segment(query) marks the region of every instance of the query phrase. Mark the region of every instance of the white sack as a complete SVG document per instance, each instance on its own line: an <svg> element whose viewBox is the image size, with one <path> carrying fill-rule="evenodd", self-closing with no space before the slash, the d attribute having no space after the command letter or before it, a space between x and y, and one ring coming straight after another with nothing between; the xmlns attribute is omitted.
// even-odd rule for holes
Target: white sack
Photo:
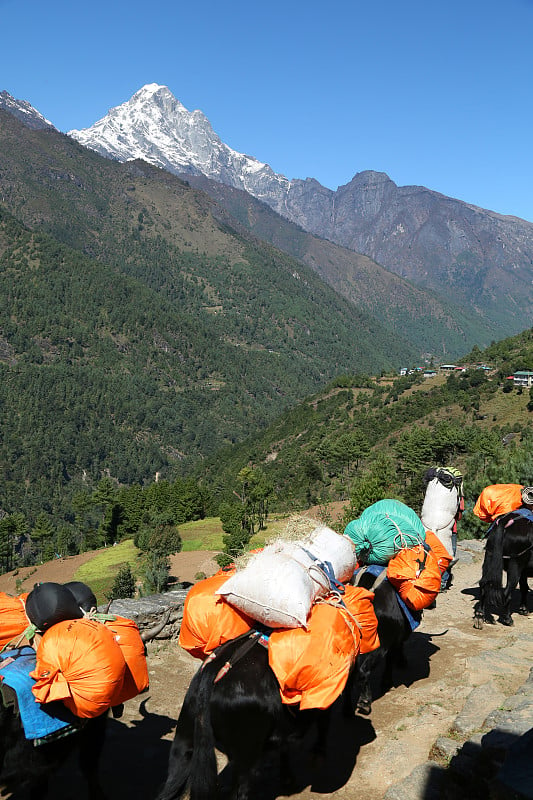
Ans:
<svg viewBox="0 0 533 800"><path fill-rule="evenodd" d="M448 489L436 478L428 483L421 513L421 521L425 528L433 532L440 540L450 555L453 557L452 532L458 507L458 494L456 488Z"/></svg>
<svg viewBox="0 0 533 800"><path fill-rule="evenodd" d="M351 579L356 565L355 549L352 541L347 537L342 536L326 526L319 526L301 541L302 546L321 561L327 561L331 563L336 579L340 582L345 582Z"/></svg>
<svg viewBox="0 0 533 800"><path fill-rule="evenodd" d="M216 591L230 604L256 620L272 628L288 628L305 627L313 601L325 590L310 577L309 570L277 546L273 545L254 555L242 570L238 570Z"/></svg>

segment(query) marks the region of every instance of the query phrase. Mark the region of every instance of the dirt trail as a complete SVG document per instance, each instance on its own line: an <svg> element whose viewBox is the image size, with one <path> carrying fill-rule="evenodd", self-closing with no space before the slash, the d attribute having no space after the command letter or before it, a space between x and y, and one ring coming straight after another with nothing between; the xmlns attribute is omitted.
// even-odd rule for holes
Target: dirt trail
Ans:
<svg viewBox="0 0 533 800"><path fill-rule="evenodd" d="M481 712L486 714L498 705L498 698L510 695L526 680L533 662L533 614L528 618L514 614L515 625L511 629L498 624L479 631L473 628L473 607L481 570L482 552L466 551L454 570L454 584L449 591L439 596L435 610L426 611L421 625L410 638L406 649L408 667L397 675L396 686L384 696L375 700L370 718L356 716L347 722L339 721L332 731L327 757L318 769L303 762L297 765L302 783L290 794L290 798L325 798L381 800L389 787L411 773L414 767L427 761L432 746L438 737L446 734L474 689L479 688ZM102 771L104 787L114 799L152 800L165 775L167 758L174 727L186 689L199 663L176 645L152 643L149 649L150 689L146 696L128 702L122 719L112 721L104 752ZM59 778L51 796L58 800L83 800L77 777Z"/></svg>
<svg viewBox="0 0 533 800"><path fill-rule="evenodd" d="M408 667L396 676L397 686L384 696L374 701L371 718L357 717L345 724L341 719L332 734L326 760L319 769L312 772L301 764L302 787L289 797L305 799L324 798L381 800L389 787L409 774L415 766L425 762L436 739L447 733L474 688L480 687L486 714L497 705L499 695L494 695L494 686L505 696L512 694L525 680L533 663L533 636L522 636L533 633L533 615L527 618L514 614L515 625L511 629L498 624L479 631L473 628L473 608L481 571L482 552L463 551L463 558L454 569L454 584L449 591L440 595L435 609L425 612L422 623L411 637L406 649ZM150 648L150 690L145 709L164 729L162 740L169 743L172 738L172 720L177 719L183 696L199 663L176 645ZM130 701L124 721L130 727L143 729L143 718L135 701ZM139 800L149 800L153 795L139 786ZM156 742L145 742L155 752Z"/></svg>

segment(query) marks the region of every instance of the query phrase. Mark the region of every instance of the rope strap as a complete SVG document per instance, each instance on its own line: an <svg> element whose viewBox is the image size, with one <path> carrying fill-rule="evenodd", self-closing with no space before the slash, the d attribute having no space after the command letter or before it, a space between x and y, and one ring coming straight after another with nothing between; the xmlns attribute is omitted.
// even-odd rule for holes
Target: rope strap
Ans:
<svg viewBox="0 0 533 800"><path fill-rule="evenodd" d="M213 681L216 684L224 677L233 666L247 654L260 639L264 633L254 630L247 633L247 638L233 653L217 673Z"/></svg>

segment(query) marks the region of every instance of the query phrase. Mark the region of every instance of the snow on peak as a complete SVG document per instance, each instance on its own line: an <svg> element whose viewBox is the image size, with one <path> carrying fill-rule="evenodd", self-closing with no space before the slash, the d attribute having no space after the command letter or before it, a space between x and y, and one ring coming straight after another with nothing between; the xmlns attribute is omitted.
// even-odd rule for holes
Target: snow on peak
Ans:
<svg viewBox="0 0 533 800"><path fill-rule="evenodd" d="M168 87L155 83L150 83L142 87L126 102L110 110L107 115L90 127L82 130L71 130L67 134L84 145L116 160L125 161L139 158L177 174L199 174L247 191L259 197L266 192L266 183L275 182L279 188L289 184L284 176L275 174L268 165L246 155L238 153L222 142L213 129L207 117L199 110L189 111L176 99Z"/></svg>
<svg viewBox="0 0 533 800"><path fill-rule="evenodd" d="M153 94L161 89L165 89L169 91L167 86L162 85L155 83L145 84L137 93L135 93L134 97L141 94Z"/></svg>
<svg viewBox="0 0 533 800"><path fill-rule="evenodd" d="M0 107L6 110L14 116L21 120L27 127L34 129L51 129L56 130L52 123L41 114L27 101L16 99L5 90L0 93Z"/></svg>

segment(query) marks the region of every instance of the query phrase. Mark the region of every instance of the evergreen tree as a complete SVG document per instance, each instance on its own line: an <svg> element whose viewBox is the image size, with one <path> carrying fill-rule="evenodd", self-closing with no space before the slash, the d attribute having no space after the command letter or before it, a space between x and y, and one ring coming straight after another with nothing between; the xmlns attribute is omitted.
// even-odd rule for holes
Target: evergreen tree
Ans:
<svg viewBox="0 0 533 800"><path fill-rule="evenodd" d="M143 576L143 594L155 594L163 592L168 588L170 573L170 559L166 556L153 552L149 552L146 557L144 565Z"/></svg>
<svg viewBox="0 0 533 800"><path fill-rule="evenodd" d="M379 453L375 460L361 476L355 479L350 496L350 504L345 514L344 520L345 524L361 515L365 508L382 499L401 499L394 488L397 484L397 475L394 462L391 456L384 453Z"/></svg>
<svg viewBox="0 0 533 800"><path fill-rule="evenodd" d="M37 548L41 562L46 558L53 557L53 541L55 534L55 529L48 516L45 512L41 512L37 517L35 524L31 531L31 540Z"/></svg>
<svg viewBox="0 0 533 800"><path fill-rule="evenodd" d="M136 588L135 579L129 564L126 564L120 568L116 575L110 591L106 596L108 600L117 599L133 598L135 594Z"/></svg>

